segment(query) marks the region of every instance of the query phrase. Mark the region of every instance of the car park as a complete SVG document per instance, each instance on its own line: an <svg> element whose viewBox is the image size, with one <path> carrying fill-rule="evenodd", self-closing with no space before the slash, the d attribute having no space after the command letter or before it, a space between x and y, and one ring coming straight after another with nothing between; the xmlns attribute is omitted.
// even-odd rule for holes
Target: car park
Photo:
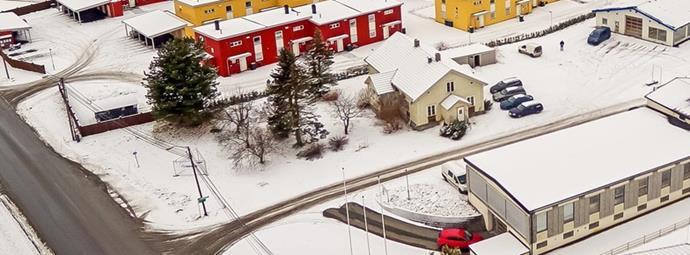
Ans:
<svg viewBox="0 0 690 255"><path fill-rule="evenodd" d="M531 101L534 99L531 95L517 94L519 95L514 95L500 103L500 108L503 110L509 110L516 107L520 104L524 102Z"/></svg>
<svg viewBox="0 0 690 255"><path fill-rule="evenodd" d="M461 193L466 194L467 192L467 186L466 171L464 163L460 161L453 160L445 163L441 165L443 179L455 188Z"/></svg>
<svg viewBox="0 0 690 255"><path fill-rule="evenodd" d="M543 105L541 103L534 101L527 101L529 102L525 102L514 108L509 111L509 115L514 118L518 118L529 115L539 113L544 110L543 109Z"/></svg>
<svg viewBox="0 0 690 255"><path fill-rule="evenodd" d="M594 46L598 45L602 42L608 40L611 36L611 31L609 27L599 27L590 33L590 34L587 41L589 45L594 45Z"/></svg>
<svg viewBox="0 0 690 255"><path fill-rule="evenodd" d="M494 93L493 96L494 101L499 102L501 102L507 99L512 96L520 94L526 94L526 92L523 87L509 87L497 93Z"/></svg>
<svg viewBox="0 0 690 255"><path fill-rule="evenodd" d="M445 246L452 248L459 249L464 252L466 252L469 250L469 246L484 239L479 233L472 233L464 229L458 228L451 228L449 229L443 229L439 234L437 240L437 244L440 249Z"/></svg>
<svg viewBox="0 0 690 255"><path fill-rule="evenodd" d="M534 58L536 57L540 57L542 54L542 46L539 45L534 43L529 43L519 46L518 50L520 53L528 55Z"/></svg>
<svg viewBox="0 0 690 255"><path fill-rule="evenodd" d="M507 78L498 82L498 83L490 87L490 93L494 94L495 93L499 92L509 87L515 87L522 86L522 81L514 77L510 77L512 78Z"/></svg>

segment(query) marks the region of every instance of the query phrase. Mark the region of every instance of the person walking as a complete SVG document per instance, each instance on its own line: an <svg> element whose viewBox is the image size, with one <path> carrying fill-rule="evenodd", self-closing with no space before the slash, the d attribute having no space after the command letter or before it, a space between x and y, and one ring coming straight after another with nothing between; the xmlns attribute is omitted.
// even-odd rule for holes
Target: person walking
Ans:
<svg viewBox="0 0 690 255"><path fill-rule="evenodd" d="M565 44L563 40L561 40L560 43L560 51L563 51L564 49L564 44Z"/></svg>

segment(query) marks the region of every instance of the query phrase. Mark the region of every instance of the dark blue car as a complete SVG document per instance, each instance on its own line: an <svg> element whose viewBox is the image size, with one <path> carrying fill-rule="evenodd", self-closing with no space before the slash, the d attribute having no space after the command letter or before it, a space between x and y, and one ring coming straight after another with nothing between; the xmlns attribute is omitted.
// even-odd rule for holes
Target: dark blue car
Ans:
<svg viewBox="0 0 690 255"><path fill-rule="evenodd" d="M611 32L610 28L606 27L598 27L589 35L587 43L595 46L608 39L611 37Z"/></svg>
<svg viewBox="0 0 690 255"><path fill-rule="evenodd" d="M521 104L514 108L509 111L509 115L514 118L519 118L528 115L539 113L543 110L543 106L541 103L534 101L529 101Z"/></svg>
<svg viewBox="0 0 690 255"><path fill-rule="evenodd" d="M531 101L535 98L529 95L525 95L519 94L521 95L515 95L504 101L500 103L500 108L503 110L508 110L516 107L520 104L524 102Z"/></svg>

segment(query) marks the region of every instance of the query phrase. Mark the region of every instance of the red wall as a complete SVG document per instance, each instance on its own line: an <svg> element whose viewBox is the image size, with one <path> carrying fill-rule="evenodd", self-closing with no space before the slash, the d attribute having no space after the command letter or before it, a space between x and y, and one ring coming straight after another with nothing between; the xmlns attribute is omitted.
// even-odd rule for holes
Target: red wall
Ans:
<svg viewBox="0 0 690 255"><path fill-rule="evenodd" d="M336 36L345 34L349 35L349 19L339 21L340 27L331 29L329 24L318 26L307 20L297 22L256 32L219 41L215 41L200 34L196 34L197 40L203 37L205 47L207 52L214 56L212 62L218 69L219 75L226 77L232 74L240 73L240 66L238 61L236 60L228 65L228 57L238 55L245 53L251 53L251 56L247 58L247 63L250 67L254 62L257 67L277 62L278 53L276 45L275 32L279 30L283 30L283 39L284 47L290 49L292 48L290 41L296 39L304 37L313 36L314 29L320 29L324 40ZM383 24L389 23L397 20L401 20L401 7L393 7L394 12L388 15L384 15L384 10L375 12L376 18L376 37L369 38L368 14L361 15L357 17L358 35L358 42L354 45L361 46L381 41L383 40ZM263 56L263 60L257 62L254 50L253 38L261 35ZM390 35L401 30L401 24L390 27ZM241 46L230 47L231 42L242 41ZM344 39L344 46L351 44L350 37ZM298 31L294 31L293 28L302 25L305 29ZM337 46L335 40L331 45L331 49L335 51ZM306 49L306 45L299 46L303 53Z"/></svg>
<svg viewBox="0 0 690 255"><path fill-rule="evenodd" d="M140 6L145 5L156 3L165 1L167 0L135 0L136 4L136 6Z"/></svg>

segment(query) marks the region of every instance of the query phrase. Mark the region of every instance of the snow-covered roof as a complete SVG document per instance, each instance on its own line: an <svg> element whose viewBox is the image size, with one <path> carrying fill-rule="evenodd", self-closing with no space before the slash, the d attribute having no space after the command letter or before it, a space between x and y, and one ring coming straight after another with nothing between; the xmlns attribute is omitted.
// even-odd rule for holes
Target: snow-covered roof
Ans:
<svg viewBox="0 0 690 255"><path fill-rule="evenodd" d="M56 0L57 2L71 10L76 12L80 12L89 9L94 8L100 6L107 5L112 0Z"/></svg>
<svg viewBox="0 0 690 255"><path fill-rule="evenodd" d="M690 254L690 244L686 243L685 244L681 244L667 247L659 248L641 252L628 253L625 255L686 255Z"/></svg>
<svg viewBox="0 0 690 255"><path fill-rule="evenodd" d="M317 12L316 14L311 14L311 5L307 5L295 8L294 9L299 12L312 15L311 22L318 25L322 25L336 22L345 19L359 15L360 13L354 9L348 7L336 1L324 1L322 2L315 3ZM381 0L374 0L371 2L376 2Z"/></svg>
<svg viewBox="0 0 690 255"><path fill-rule="evenodd" d="M529 212L629 178L690 157L688 146L690 142L690 132L676 127L668 123L665 116L648 108L640 108L569 128L466 157L466 161L490 177Z"/></svg>
<svg viewBox="0 0 690 255"><path fill-rule="evenodd" d="M690 79L676 79L645 96L650 100L655 102L671 110L673 110L686 115L690 115Z"/></svg>
<svg viewBox="0 0 690 255"><path fill-rule="evenodd" d="M461 47L445 50L440 52L445 56L452 58L464 57L467 56L480 54L496 50L483 44L475 43L477 44L473 44Z"/></svg>
<svg viewBox="0 0 690 255"><path fill-rule="evenodd" d="M397 88L415 101L443 77L451 72L456 72L469 78L483 85L487 84L474 75L471 68L467 65L460 65L453 61L443 57L441 61L435 61L435 55L438 51L420 43L419 47L414 47L414 40L411 38L401 33L395 33L364 60L379 72L386 72L397 70L397 74L393 77L392 84Z"/></svg>
<svg viewBox="0 0 690 255"><path fill-rule="evenodd" d="M529 101L521 103L521 105L526 106L524 107L529 107L534 105L541 104L537 101Z"/></svg>
<svg viewBox="0 0 690 255"><path fill-rule="evenodd" d="M199 6L215 3L224 1L222 0L175 0L186 5L194 7Z"/></svg>
<svg viewBox="0 0 690 255"><path fill-rule="evenodd" d="M251 21L262 25L266 27L274 27L304 20L311 18L311 16L308 12L306 13L296 12L288 9L288 15L283 8L277 8L267 11L261 12L246 16L244 18Z"/></svg>
<svg viewBox="0 0 690 255"><path fill-rule="evenodd" d="M382 10L386 10L395 7L400 6L404 3L396 0L331 0L336 1L351 8L356 10L361 13L370 13Z"/></svg>
<svg viewBox="0 0 690 255"><path fill-rule="evenodd" d="M9 11L20 7L27 6L33 4L30 2L16 1L12 1L0 0L0 12Z"/></svg>
<svg viewBox="0 0 690 255"><path fill-rule="evenodd" d="M507 232L493 237L470 245L470 248L473 254L480 255L521 255L529 252L529 249L511 234Z"/></svg>
<svg viewBox="0 0 690 255"><path fill-rule="evenodd" d="M624 4L624 3L605 8L592 10L595 12L604 12L624 10L634 10L666 26L671 29L676 30L681 27L690 23L690 1L666 0L650 0L637 4Z"/></svg>
<svg viewBox="0 0 690 255"><path fill-rule="evenodd" d="M462 102L466 104L471 105L467 100L463 98L453 94L449 94L441 103L441 106L446 110L448 110L452 108L453 106L459 102Z"/></svg>
<svg viewBox="0 0 690 255"><path fill-rule="evenodd" d="M23 30L27 30L31 28L31 26L18 16L14 13L10 12L6 13L0 13L0 32L14 31Z"/></svg>
<svg viewBox="0 0 690 255"><path fill-rule="evenodd" d="M148 38L152 38L178 30L185 28L188 24L173 14L165 11L157 10L122 21L124 23L131 27L138 32Z"/></svg>
<svg viewBox="0 0 690 255"><path fill-rule="evenodd" d="M219 22L220 30L215 30L215 24L212 23L194 28L195 32L207 36L216 40L222 40L246 34L253 32L258 31L265 28L265 26L248 20L244 18L236 18Z"/></svg>
<svg viewBox="0 0 690 255"><path fill-rule="evenodd" d="M373 74L368 77L377 95L381 95L395 91L391 83L391 82L397 71L393 71Z"/></svg>

